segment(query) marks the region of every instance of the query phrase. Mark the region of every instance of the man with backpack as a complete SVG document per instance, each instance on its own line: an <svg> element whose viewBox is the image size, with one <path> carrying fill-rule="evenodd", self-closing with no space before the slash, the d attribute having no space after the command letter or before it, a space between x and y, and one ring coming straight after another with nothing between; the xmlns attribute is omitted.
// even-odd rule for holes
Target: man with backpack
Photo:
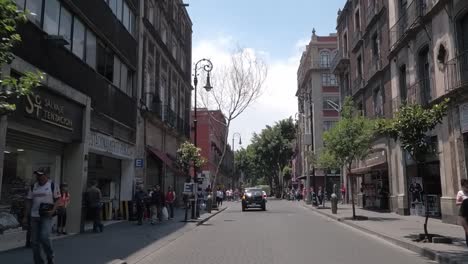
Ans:
<svg viewBox="0 0 468 264"><path fill-rule="evenodd" d="M44 262L41 253L41 246L47 258L47 264L54 264L54 253L51 242L50 237L52 226L52 218L59 206L60 190L58 186L55 186L54 182L49 179L45 172L41 171L35 171L36 181L31 187L28 193L25 209L25 216L22 223L28 223L28 217L30 214L31 241L31 245L33 250L34 264L43 264Z"/></svg>

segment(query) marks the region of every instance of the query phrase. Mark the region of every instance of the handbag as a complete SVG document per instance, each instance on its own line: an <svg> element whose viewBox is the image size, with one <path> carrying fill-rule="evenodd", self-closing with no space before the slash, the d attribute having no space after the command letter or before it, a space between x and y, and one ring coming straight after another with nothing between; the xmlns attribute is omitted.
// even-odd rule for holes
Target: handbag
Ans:
<svg viewBox="0 0 468 264"><path fill-rule="evenodd" d="M162 212L163 220L167 220L169 216L168 211L166 207L163 207Z"/></svg>
<svg viewBox="0 0 468 264"><path fill-rule="evenodd" d="M54 205L55 204L45 203L40 203L39 208L39 215L42 217L51 217L55 216L57 212L53 212L53 214L51 215L49 215L49 212L53 209Z"/></svg>

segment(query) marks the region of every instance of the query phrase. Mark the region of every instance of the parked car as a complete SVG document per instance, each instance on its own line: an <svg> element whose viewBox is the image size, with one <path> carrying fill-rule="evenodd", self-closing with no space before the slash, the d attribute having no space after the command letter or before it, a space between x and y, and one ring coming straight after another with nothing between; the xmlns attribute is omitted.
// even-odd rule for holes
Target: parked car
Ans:
<svg viewBox="0 0 468 264"><path fill-rule="evenodd" d="M249 188L245 189L244 194L242 198L242 211L244 211L249 208L259 208L263 211L267 210L266 209L266 207L267 197L266 192L261 189L255 188Z"/></svg>

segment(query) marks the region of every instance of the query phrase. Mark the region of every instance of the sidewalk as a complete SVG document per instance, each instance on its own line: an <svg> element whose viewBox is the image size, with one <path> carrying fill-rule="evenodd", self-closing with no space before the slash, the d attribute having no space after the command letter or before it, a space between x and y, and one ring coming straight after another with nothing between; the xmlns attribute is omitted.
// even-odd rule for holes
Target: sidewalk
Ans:
<svg viewBox="0 0 468 264"><path fill-rule="evenodd" d="M338 214L331 214L330 203L327 203L327 209L320 209L301 203L304 207L309 208L321 214L360 230L377 236L397 245L439 262L439 263L462 264L468 264L468 250L465 243L465 237L462 227L455 225L443 223L437 219L429 219L428 224L428 232L449 237L453 240L453 244L445 244L423 243L413 241L420 233L424 233L423 226L425 218L417 216L404 216L393 213L383 213L366 210L356 207L356 215L368 217L368 220L362 220L354 221L349 219L352 215L352 206L338 204Z"/></svg>
<svg viewBox="0 0 468 264"><path fill-rule="evenodd" d="M183 222L185 214L184 209L176 209L175 214L175 218L152 226L147 220L142 226L138 226L135 222L124 221L110 225L105 228L103 233L86 233L63 237L54 240L53 245L56 256L56 263L79 264L85 263L90 264L100 264L109 263L116 259L130 259L135 260L145 256L151 252L191 230L227 208L224 208L219 211L214 211L210 214L204 212L196 222ZM0 263L28 264L32 262L32 249L23 247L3 252L0 252Z"/></svg>

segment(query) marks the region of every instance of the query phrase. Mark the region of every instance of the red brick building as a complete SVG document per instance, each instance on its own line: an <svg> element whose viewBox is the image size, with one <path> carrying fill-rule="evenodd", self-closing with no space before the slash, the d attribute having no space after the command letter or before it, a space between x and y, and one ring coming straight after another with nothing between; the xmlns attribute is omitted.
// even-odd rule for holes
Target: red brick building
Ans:
<svg viewBox="0 0 468 264"><path fill-rule="evenodd" d="M209 110L205 108L197 108L197 118L198 122L197 129L197 145L202 151L202 155L208 162L201 168L202 175L205 179L202 185L205 189L211 182L216 172L217 166L222 155L223 150L226 144L225 140L227 131L226 124L226 119L220 110ZM234 157L231 146L227 145L227 150L218 176L216 181L218 185L222 185L229 188L233 184L233 173ZM192 142L194 138L194 132L192 129L191 134ZM194 120L194 113L192 110L191 116Z"/></svg>

